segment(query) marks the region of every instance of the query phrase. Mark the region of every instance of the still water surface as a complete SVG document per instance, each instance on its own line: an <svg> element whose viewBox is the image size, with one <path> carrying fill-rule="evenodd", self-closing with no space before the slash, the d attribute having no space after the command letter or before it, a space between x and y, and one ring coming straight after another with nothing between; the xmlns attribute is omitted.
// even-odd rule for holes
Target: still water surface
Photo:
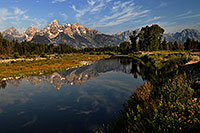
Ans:
<svg viewBox="0 0 200 133"><path fill-rule="evenodd" d="M21 133L25 132L44 133L56 132L60 133L64 132L71 133L82 132L80 133L88 132L92 132L98 129L112 120L122 108L123 104L139 86L143 85L144 82L140 75L131 74L133 67L139 71L139 68L135 67L131 59L112 59L106 60L99 61L89 66L85 66L64 71L48 75L24 78L25 79L7 81L4 89L0 89L0 133L10 133L17 132Z"/></svg>

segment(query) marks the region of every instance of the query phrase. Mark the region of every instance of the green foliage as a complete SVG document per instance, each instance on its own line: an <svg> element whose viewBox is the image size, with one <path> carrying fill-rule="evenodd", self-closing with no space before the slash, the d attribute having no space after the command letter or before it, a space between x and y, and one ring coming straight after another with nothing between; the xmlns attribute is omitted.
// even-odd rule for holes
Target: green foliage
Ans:
<svg viewBox="0 0 200 133"><path fill-rule="evenodd" d="M20 57L19 53L17 52L15 52L13 56L15 59Z"/></svg>
<svg viewBox="0 0 200 133"><path fill-rule="evenodd" d="M131 52L132 50L132 46L130 42L123 42L121 43L119 48L121 53L123 54L127 54Z"/></svg>
<svg viewBox="0 0 200 133"><path fill-rule="evenodd" d="M148 26L142 28L140 33L138 34L139 40L139 46L140 50L145 51L154 51L159 50L161 44L163 43L161 43L163 32L164 34L164 29L163 29L158 25L155 24L150 27Z"/></svg>
<svg viewBox="0 0 200 133"><path fill-rule="evenodd" d="M0 81L0 89L5 89L6 87L6 81Z"/></svg>
<svg viewBox="0 0 200 133"><path fill-rule="evenodd" d="M180 76L175 76L178 74L178 70L179 66L191 60L191 56L188 54L165 54L161 55L157 53L153 55L148 54L144 55L140 58L132 61L132 68L131 72L136 79L139 74L145 80L149 81L135 91L131 97L124 106L123 110L120 112L120 116L114 120L108 127L104 129L104 132L150 132L167 132L198 131L200 126L200 100L193 94L195 94L188 81ZM129 64L129 59L124 63ZM138 67L140 68L138 71Z"/></svg>
<svg viewBox="0 0 200 133"><path fill-rule="evenodd" d="M48 58L47 54L45 54L44 52L40 54L40 57L44 58Z"/></svg>
<svg viewBox="0 0 200 133"><path fill-rule="evenodd" d="M132 95L130 100L125 104L123 109L119 118L112 123L105 132L150 132L148 131L155 132L194 132L200 130L200 99L192 97L194 93L189 84L186 80L180 77L176 77L168 80L165 84L160 86L156 86L150 83L146 83L142 86L136 90L136 92Z"/></svg>
<svg viewBox="0 0 200 133"><path fill-rule="evenodd" d="M186 50L198 49L200 52L200 42L193 40L192 41L189 37L184 44L185 50Z"/></svg>
<svg viewBox="0 0 200 133"><path fill-rule="evenodd" d="M139 51L139 47L137 43L137 31L135 29L130 37L132 48L133 51Z"/></svg>
<svg viewBox="0 0 200 133"><path fill-rule="evenodd" d="M173 45L173 50L178 50L179 47L177 42L175 41Z"/></svg>
<svg viewBox="0 0 200 133"><path fill-rule="evenodd" d="M162 43L162 48L163 46L162 50L168 50L168 47L167 42L165 37Z"/></svg>
<svg viewBox="0 0 200 133"><path fill-rule="evenodd" d="M89 51L89 55L95 55L95 54L92 50L90 53Z"/></svg>
<svg viewBox="0 0 200 133"><path fill-rule="evenodd" d="M200 124L200 100L196 98L193 97L193 93L194 93L190 86L188 82L180 77L168 81L167 85L163 86L161 89L160 94L160 98L158 106L156 109L153 122L156 128L155 129L156 131L165 132L177 132L184 131L191 132L198 131Z"/></svg>
<svg viewBox="0 0 200 133"><path fill-rule="evenodd" d="M50 45L46 44L34 43L24 41L24 42L19 43L17 40L9 41L5 39L4 40L1 34L0 35L0 55L12 55L16 57L14 58L18 58L18 54L20 56L29 56L30 58L30 55L41 55L41 53L50 54L57 53L62 54L67 53L71 53L75 51L75 49L70 46L66 44L61 44L57 45L49 44Z"/></svg>

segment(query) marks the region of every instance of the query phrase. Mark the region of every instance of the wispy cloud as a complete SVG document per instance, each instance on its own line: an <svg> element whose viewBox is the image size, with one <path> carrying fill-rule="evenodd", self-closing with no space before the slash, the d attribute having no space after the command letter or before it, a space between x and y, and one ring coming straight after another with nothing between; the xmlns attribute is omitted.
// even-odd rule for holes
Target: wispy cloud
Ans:
<svg viewBox="0 0 200 133"><path fill-rule="evenodd" d="M167 2L161 1L159 7L166 7L168 5Z"/></svg>
<svg viewBox="0 0 200 133"><path fill-rule="evenodd" d="M177 19L184 19L193 18L200 17L200 13L196 14L192 14L192 11L187 11L189 12L186 12L182 14L177 15L176 18Z"/></svg>
<svg viewBox="0 0 200 133"><path fill-rule="evenodd" d="M54 0L50 3L54 4L60 2L65 2L67 0Z"/></svg>
<svg viewBox="0 0 200 133"><path fill-rule="evenodd" d="M147 20L142 22L143 23L148 23L153 21L158 20L162 17L159 16L155 16L155 17L148 19Z"/></svg>
<svg viewBox="0 0 200 133"><path fill-rule="evenodd" d="M77 9L78 8L74 5L71 6L72 9L76 12L78 13L76 15L77 19L78 19L83 16L87 13L94 14L95 12L99 12L107 5L105 4L111 1L109 0L90 0L90 1L88 0L87 2L88 4L85 8Z"/></svg>
<svg viewBox="0 0 200 133"><path fill-rule="evenodd" d="M68 15L65 13L59 13L60 15L63 19L65 22L68 18Z"/></svg>
<svg viewBox="0 0 200 133"><path fill-rule="evenodd" d="M131 1L124 2L118 1L114 2L110 12L111 12L111 14L107 16L104 16L99 22L101 23L97 23L94 27L105 27L118 25L128 21L133 20L139 18L143 16L149 12L150 12L150 10L146 10L142 9L141 8L140 6L136 6L133 0L129 0Z"/></svg>
<svg viewBox="0 0 200 133"><path fill-rule="evenodd" d="M186 12L178 15L175 17L181 17L189 15L193 12L192 11L188 11Z"/></svg>
<svg viewBox="0 0 200 133"><path fill-rule="evenodd" d="M93 0L88 0L88 4L92 6L97 2Z"/></svg>
<svg viewBox="0 0 200 133"><path fill-rule="evenodd" d="M21 27L22 23L24 22L28 22L35 25L37 28L41 28L48 23L47 22L47 21L43 19L35 18L33 18L26 14L27 12L27 10L23 10L17 7L13 7L15 8L0 8L0 13L1 11L0 18L0 29L1 31L4 30L12 25L19 29L21 33L24 29L24 27Z"/></svg>
<svg viewBox="0 0 200 133"><path fill-rule="evenodd" d="M184 19L193 18L200 17L200 14L193 14L195 15L185 16L180 18L180 19Z"/></svg>
<svg viewBox="0 0 200 133"><path fill-rule="evenodd" d="M105 27L117 25L121 24L128 21L136 19L142 17L144 17L151 11L149 10L142 9L142 6L136 6L134 2L134 0L125 1L125 2L120 1L104 0L89 0L87 1L88 5L84 8L79 8L79 9L74 5L71 6L72 9L77 13L76 16L78 20L81 20L81 22L85 22L86 25L91 27L94 28L101 27ZM85 14L90 15L90 18L87 20L89 21L84 21L82 16L87 15ZM101 12L107 12L107 15L101 15ZM95 19L90 19L91 17Z"/></svg>

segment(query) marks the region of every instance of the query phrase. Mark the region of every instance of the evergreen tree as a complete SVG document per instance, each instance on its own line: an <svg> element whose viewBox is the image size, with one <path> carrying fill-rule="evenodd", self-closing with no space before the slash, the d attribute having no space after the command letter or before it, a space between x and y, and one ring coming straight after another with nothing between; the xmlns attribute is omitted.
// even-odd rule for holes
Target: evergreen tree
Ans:
<svg viewBox="0 0 200 133"><path fill-rule="evenodd" d="M130 37L131 42L132 46L132 50L135 51L139 51L139 47L137 43L137 31L135 29Z"/></svg>
<svg viewBox="0 0 200 133"><path fill-rule="evenodd" d="M168 42L167 46L168 44L168 50L172 50L173 49L173 45L172 42Z"/></svg>
<svg viewBox="0 0 200 133"><path fill-rule="evenodd" d="M173 45L173 50L178 50L178 43L175 41Z"/></svg>
<svg viewBox="0 0 200 133"><path fill-rule="evenodd" d="M187 40L184 44L185 50L189 50L191 46L191 39L189 38L187 38Z"/></svg>
<svg viewBox="0 0 200 133"><path fill-rule="evenodd" d="M162 43L163 50L168 50L168 45L165 37Z"/></svg>
<svg viewBox="0 0 200 133"><path fill-rule="evenodd" d="M120 44L120 48L119 48L121 53L123 54L127 54L131 52L132 50L132 46L130 42L123 42Z"/></svg>

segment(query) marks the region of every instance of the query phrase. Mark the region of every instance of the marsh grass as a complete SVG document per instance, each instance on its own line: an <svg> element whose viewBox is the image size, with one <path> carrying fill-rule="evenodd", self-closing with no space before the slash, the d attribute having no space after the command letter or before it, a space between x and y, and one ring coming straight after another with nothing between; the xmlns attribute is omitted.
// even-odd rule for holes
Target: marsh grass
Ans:
<svg viewBox="0 0 200 133"><path fill-rule="evenodd" d="M65 70L65 69L74 67L82 65L78 62L83 61L93 61L111 57L108 55L98 55L80 54L64 54L62 55L58 55L54 57L51 59L47 58L44 60L23 61L19 61L6 63L1 63L0 66L0 79L11 77L19 77L30 76L34 76L42 74L50 74L57 71Z"/></svg>

